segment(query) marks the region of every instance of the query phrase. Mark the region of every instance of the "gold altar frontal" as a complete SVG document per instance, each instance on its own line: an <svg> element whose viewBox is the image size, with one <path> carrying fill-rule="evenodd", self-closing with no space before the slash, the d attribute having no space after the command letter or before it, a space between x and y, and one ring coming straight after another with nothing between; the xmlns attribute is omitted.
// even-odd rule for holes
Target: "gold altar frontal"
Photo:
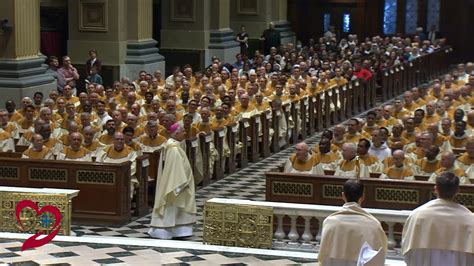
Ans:
<svg viewBox="0 0 474 266"><path fill-rule="evenodd" d="M203 242L207 244L228 246L271 249L273 236L273 208L267 207L218 203L206 202L204 208Z"/></svg>
<svg viewBox="0 0 474 266"><path fill-rule="evenodd" d="M24 200L30 200L37 204L39 210L45 206L54 206L60 211L61 217L59 234L64 235L70 235L71 231L71 217L72 205L71 200L80 192L77 190L69 190L43 189L44 193L40 193L41 189L31 189L25 188L25 190L30 190L36 192L24 192L12 191L10 186L10 191L2 191L0 188L0 231L3 232L29 233L34 234L42 231L44 235L49 233L53 229L55 222L54 214L47 212L38 215L37 211L29 207L25 207L20 211L19 218L23 225L24 231L16 218L16 208L18 203ZM56 193L53 191L60 191L66 193ZM21 190L24 188L17 188Z"/></svg>

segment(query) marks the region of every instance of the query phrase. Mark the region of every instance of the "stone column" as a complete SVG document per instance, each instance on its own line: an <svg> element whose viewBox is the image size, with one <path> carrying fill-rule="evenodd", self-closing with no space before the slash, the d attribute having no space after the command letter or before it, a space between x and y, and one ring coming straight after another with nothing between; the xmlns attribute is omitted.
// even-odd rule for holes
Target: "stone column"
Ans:
<svg viewBox="0 0 474 266"><path fill-rule="evenodd" d="M126 68L125 75L134 78L137 76L139 71L144 70L151 74L158 69L164 72L165 66L164 57L158 53L157 42L152 37L153 27L152 23L153 19L153 0L128 0L128 7L127 12L128 16L128 39L126 56L125 60Z"/></svg>
<svg viewBox="0 0 474 266"><path fill-rule="evenodd" d="M0 29L0 94L3 101L11 99L18 103L22 97L31 96L37 91L41 91L47 95L51 90L56 88L56 84L54 78L50 75L46 74L46 67L44 60L40 53L40 0L3 0L0 9L0 19L7 19L8 22L3 29Z"/></svg>
<svg viewBox="0 0 474 266"><path fill-rule="evenodd" d="M206 57L206 65L210 63L210 58L215 55L220 58L221 61L225 63L233 63L235 60L235 55L240 52L240 48L239 43L235 41L235 36L234 32L230 27L230 0L211 0L210 27L210 39L208 49L208 54Z"/></svg>
<svg viewBox="0 0 474 266"><path fill-rule="evenodd" d="M275 24L275 28L280 31L283 45L290 42L295 43L296 41L296 37L295 33L291 30L291 25L287 19L287 0L274 0L271 5L272 9L272 20Z"/></svg>

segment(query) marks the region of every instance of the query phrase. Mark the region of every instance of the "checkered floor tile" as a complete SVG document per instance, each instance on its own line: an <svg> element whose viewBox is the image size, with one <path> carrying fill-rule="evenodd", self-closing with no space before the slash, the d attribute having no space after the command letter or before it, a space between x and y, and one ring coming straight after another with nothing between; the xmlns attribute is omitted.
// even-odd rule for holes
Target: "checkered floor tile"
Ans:
<svg viewBox="0 0 474 266"><path fill-rule="evenodd" d="M4 263L10 265L111 265L289 265L317 265L315 259L293 258L263 255L253 255L238 253L205 251L190 249L181 249L153 247L101 244L86 244L66 242L56 242L50 243L38 248L21 251L22 242L17 240L0 239L0 263Z"/></svg>

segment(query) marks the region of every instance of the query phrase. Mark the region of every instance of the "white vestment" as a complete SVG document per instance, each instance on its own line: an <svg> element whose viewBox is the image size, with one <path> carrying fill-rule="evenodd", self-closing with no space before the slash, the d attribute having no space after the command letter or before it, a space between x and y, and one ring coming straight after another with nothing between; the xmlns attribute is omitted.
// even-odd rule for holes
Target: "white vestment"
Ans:
<svg viewBox="0 0 474 266"><path fill-rule="evenodd" d="M192 227L196 220L196 209L194 179L191 166L186 156L185 152L181 147L180 142L170 138L164 145L164 149L162 153L164 156L164 167L160 167L163 161L160 161L159 173L156 185L156 189L155 200L152 214L151 227L148 233L151 237L165 239L170 239L173 237L182 237L191 236L193 232Z"/></svg>
<svg viewBox="0 0 474 266"><path fill-rule="evenodd" d="M474 265L474 215L468 209L461 205L448 200L436 199L425 204L412 211L403 228L402 241L402 252L408 265L424 266L425 265L437 266L454 265L458 266L469 265Z"/></svg>
<svg viewBox="0 0 474 266"><path fill-rule="evenodd" d="M366 241L372 248L377 249L382 248L384 254L387 249L387 238L383 229L379 221L374 217L363 209L355 202L350 202L343 205L341 210L329 216L324 220L322 228L321 243L318 259L320 265L356 265L361 248Z"/></svg>

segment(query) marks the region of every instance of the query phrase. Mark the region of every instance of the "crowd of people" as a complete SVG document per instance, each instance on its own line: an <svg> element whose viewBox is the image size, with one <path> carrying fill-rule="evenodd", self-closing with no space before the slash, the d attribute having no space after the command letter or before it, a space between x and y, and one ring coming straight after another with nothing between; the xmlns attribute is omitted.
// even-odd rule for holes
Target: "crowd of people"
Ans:
<svg viewBox="0 0 474 266"><path fill-rule="evenodd" d="M209 133L263 112L280 109L283 105L315 95L335 86L341 86L354 79L372 79L388 68L409 62L422 55L429 54L443 47L445 40L428 41L419 38L383 37L377 36L361 40L354 34L340 40L333 34L327 34L317 40L311 39L306 46L289 43L275 47L270 45L280 43L273 24L261 37L267 45L264 52L256 51L252 56L248 54L247 35L243 34L237 37L241 42L242 53L236 54L236 62L223 62L217 57L212 57L212 64L201 71L194 71L190 64L174 68L171 75L165 78L160 70L149 73L142 71L135 77L124 77L106 85L100 75L101 63L94 48L89 51L90 58L86 61L87 77L81 77L68 56L63 56L61 67L57 57L49 57L49 72L57 81L57 88L46 95L35 91L33 98L24 97L19 104L9 99L0 111L0 152L15 152L15 147L27 146L21 158L92 161L101 162L132 162L131 175L135 174L135 159L144 152L152 152L164 149L164 155L184 160L182 140ZM463 183L468 183L473 170L471 166L474 156L474 142L472 138L474 119L471 94L473 82L474 64L461 65L450 75L428 86L420 86L405 93L403 98L367 113L366 121L351 119L346 126L337 125L333 131L325 130L318 146L310 148L305 143L297 144L297 153L290 158L285 168L289 171L320 173L325 170L334 170L336 175L366 176L377 171L385 178L412 179L414 174L437 174L442 171L451 171L460 177ZM165 212L185 217L185 226L195 221L177 210L185 209L187 213L195 213L195 204L191 205L190 194L194 194L194 185L201 183L203 168L197 151L196 166L190 178L188 165L184 165L186 179L157 186L166 189L154 203L158 221L153 222L157 228L169 228L176 224L174 219L163 222ZM304 125L305 121L288 121L282 115L277 137L283 146L293 124ZM188 235L190 229L186 227L177 230L153 231L149 234L164 238ZM236 140L226 139L222 155L211 146L211 162L220 156L228 156L227 144ZM456 159L452 152L452 148L467 148L466 153ZM183 207L176 209L163 204L165 198ZM77 88L80 79L86 79L86 88ZM131 187L137 187L137 179L132 177ZM165 164L163 172L172 173Z"/></svg>
<svg viewBox="0 0 474 266"><path fill-rule="evenodd" d="M447 170L458 176L463 184L469 184L474 175L474 115L472 91L471 87L474 86L473 66L470 62L467 66L460 63L453 72L444 76L443 80L434 80L432 84L412 88L391 103L376 107L367 113L364 119L352 118L344 125L336 125L333 130L325 130L318 145L310 148L304 142L296 145L296 153L287 160L285 167L285 172L304 172L324 175L324 171L334 171L336 176L370 177L374 173L380 174L380 178L415 180L415 176L429 176L428 181L434 182L437 175ZM456 150L463 154L455 154Z"/></svg>

